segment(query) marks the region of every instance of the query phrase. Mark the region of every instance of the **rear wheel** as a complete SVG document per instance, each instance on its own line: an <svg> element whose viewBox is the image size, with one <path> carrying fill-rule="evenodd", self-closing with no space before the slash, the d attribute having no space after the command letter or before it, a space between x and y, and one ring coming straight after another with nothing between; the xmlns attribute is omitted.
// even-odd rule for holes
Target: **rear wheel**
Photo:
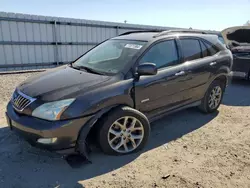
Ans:
<svg viewBox="0 0 250 188"><path fill-rule="evenodd" d="M147 141L150 133L150 126L148 121L145 115L138 111L129 107L120 107L122 108L117 108L105 115L105 117L101 120L100 127L98 132L98 136L99 144L103 152L108 154L115 155L121 155L130 153L135 152L143 148Z"/></svg>
<svg viewBox="0 0 250 188"><path fill-rule="evenodd" d="M215 80L209 87L204 97L200 106L199 107L203 112L207 113L211 113L217 110L219 107L221 103L223 96L225 88L225 84L219 80Z"/></svg>

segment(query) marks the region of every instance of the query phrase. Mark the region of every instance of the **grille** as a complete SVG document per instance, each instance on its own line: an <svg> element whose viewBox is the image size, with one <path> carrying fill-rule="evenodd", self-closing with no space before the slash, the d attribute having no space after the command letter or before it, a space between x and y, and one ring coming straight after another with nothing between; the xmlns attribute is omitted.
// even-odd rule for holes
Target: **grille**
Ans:
<svg viewBox="0 0 250 188"><path fill-rule="evenodd" d="M21 92L17 90L15 90L15 92L13 94L12 99L12 103L15 109L19 111L22 111L24 109L34 101L35 99L28 96Z"/></svg>

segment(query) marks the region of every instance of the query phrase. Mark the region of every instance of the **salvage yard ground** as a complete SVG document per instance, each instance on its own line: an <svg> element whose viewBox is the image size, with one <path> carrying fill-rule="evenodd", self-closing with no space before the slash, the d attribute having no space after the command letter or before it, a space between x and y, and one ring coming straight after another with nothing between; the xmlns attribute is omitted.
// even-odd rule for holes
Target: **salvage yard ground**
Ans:
<svg viewBox="0 0 250 188"><path fill-rule="evenodd" d="M27 73L23 74L13 74L0 76L0 181L0 187L7 188L16 187L20 188L37 187L57 187L61 188L86 187L188 187L220 187L241 187L250 188L250 82L242 81L234 81L229 87L224 97L223 102L217 113L208 115L202 114L195 109L188 109L169 116L153 123L151 137L149 142L144 150L138 153L126 156L117 157L104 155L98 150L91 153L92 164L79 165L75 167L71 166L59 155L33 148L13 134L6 126L4 118L5 107L16 85L23 81L28 77L38 73Z"/></svg>

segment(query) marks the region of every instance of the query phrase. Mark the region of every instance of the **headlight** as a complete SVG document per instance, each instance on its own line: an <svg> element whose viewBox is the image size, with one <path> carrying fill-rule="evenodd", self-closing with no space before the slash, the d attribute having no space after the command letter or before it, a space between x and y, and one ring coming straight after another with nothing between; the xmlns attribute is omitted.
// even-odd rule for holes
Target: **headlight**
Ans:
<svg viewBox="0 0 250 188"><path fill-rule="evenodd" d="M46 103L38 107L32 112L32 116L37 117L42 119L51 120L59 120L62 114L67 108L75 99L68 99L64 100L58 101Z"/></svg>

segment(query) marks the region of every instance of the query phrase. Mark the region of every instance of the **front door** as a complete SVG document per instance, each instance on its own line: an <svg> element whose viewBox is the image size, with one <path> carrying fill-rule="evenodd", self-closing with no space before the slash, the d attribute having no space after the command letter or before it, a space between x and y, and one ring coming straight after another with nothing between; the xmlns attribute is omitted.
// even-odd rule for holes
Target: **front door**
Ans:
<svg viewBox="0 0 250 188"><path fill-rule="evenodd" d="M164 111L180 106L184 103L183 99L186 91L188 89L186 85L186 80L188 80L188 77L185 71L185 64L180 64L180 60L175 39L170 39L172 40L161 41L151 47L140 60L139 64L143 63L148 62L156 64L158 71L157 75L151 76L141 76L138 82L135 83L135 94L136 108L144 113L149 117L157 115Z"/></svg>

